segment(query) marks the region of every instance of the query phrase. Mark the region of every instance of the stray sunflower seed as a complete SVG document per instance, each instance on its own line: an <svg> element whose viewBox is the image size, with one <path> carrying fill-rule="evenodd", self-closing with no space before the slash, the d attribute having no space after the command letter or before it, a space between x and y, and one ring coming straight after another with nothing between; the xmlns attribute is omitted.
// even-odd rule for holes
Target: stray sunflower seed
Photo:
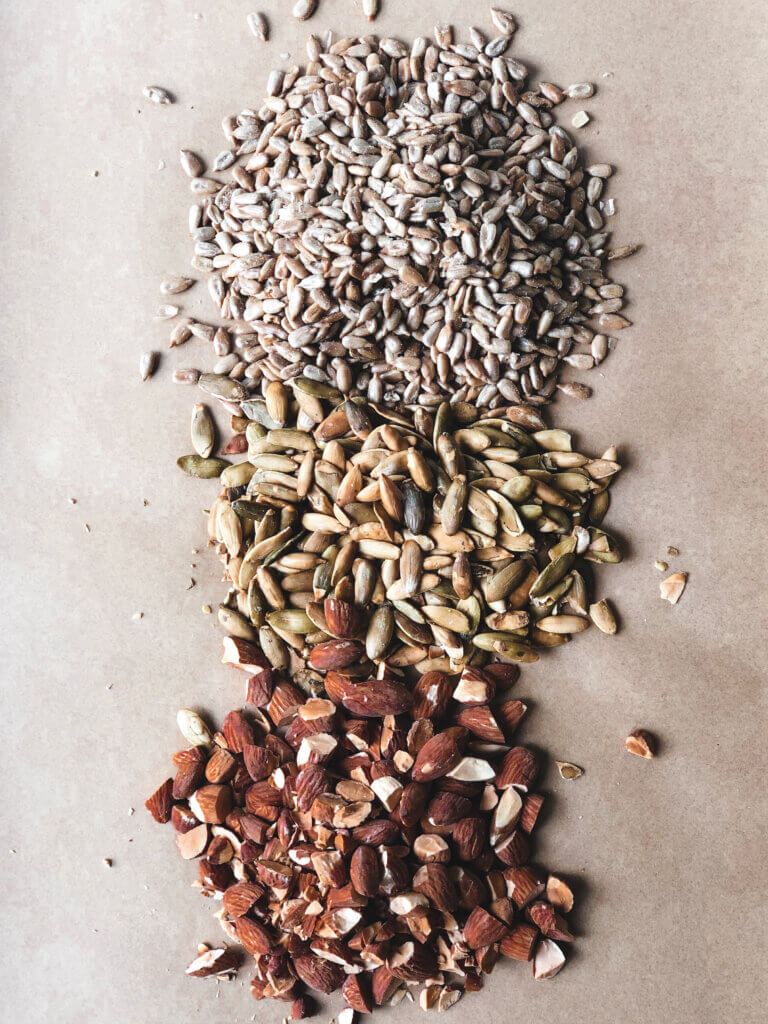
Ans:
<svg viewBox="0 0 768 1024"><path fill-rule="evenodd" d="M182 276L173 276L163 280L160 285L160 290L162 294L178 294L186 291L195 283L195 279Z"/></svg>
<svg viewBox="0 0 768 1024"><path fill-rule="evenodd" d="M158 352L151 351L142 354L140 358L139 368L142 381L147 381L154 373L156 369L158 361Z"/></svg>
<svg viewBox="0 0 768 1024"><path fill-rule="evenodd" d="M266 42L269 37L269 31L268 24L265 18L261 13L256 12L252 12L247 15L247 24L254 37L261 42Z"/></svg>
<svg viewBox="0 0 768 1024"><path fill-rule="evenodd" d="M159 86L147 86L142 89L143 96L155 104L164 105L173 103L174 99L171 93Z"/></svg>
<svg viewBox="0 0 768 1024"><path fill-rule="evenodd" d="M314 14L317 8L318 0L297 0L292 9L293 17L301 21L309 20Z"/></svg>

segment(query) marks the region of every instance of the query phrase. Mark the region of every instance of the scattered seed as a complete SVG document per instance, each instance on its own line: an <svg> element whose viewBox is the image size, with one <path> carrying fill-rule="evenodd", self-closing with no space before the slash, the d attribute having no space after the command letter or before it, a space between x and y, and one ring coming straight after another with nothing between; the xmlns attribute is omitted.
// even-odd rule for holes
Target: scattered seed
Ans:
<svg viewBox="0 0 768 1024"><path fill-rule="evenodd" d="M614 635L617 631L617 624L614 612L607 600L604 599L589 606L589 616L601 632L610 635Z"/></svg>
<svg viewBox="0 0 768 1024"><path fill-rule="evenodd" d="M147 86L142 90L143 96L155 104L164 105L173 103L174 99L171 93L159 86Z"/></svg>
<svg viewBox="0 0 768 1024"><path fill-rule="evenodd" d="M687 572L675 572L660 583L660 595L662 599L667 601L671 604L677 604L686 586L688 576Z"/></svg>
<svg viewBox="0 0 768 1024"><path fill-rule="evenodd" d="M293 17L301 21L309 20L314 14L317 8L318 0L297 0L292 9Z"/></svg>
<svg viewBox="0 0 768 1024"><path fill-rule="evenodd" d="M203 162L199 156L190 150L182 148L179 152L180 161L182 168L189 178L196 178L203 174L204 168Z"/></svg>
<svg viewBox="0 0 768 1024"><path fill-rule="evenodd" d="M177 316L180 311L180 307L170 304L167 304L159 306L153 318L157 320L167 320L172 319Z"/></svg>
<svg viewBox="0 0 768 1024"><path fill-rule="evenodd" d="M247 24L254 37L261 42L266 42L269 37L269 29L268 24L264 16L260 13L256 12L252 12L247 15Z"/></svg>
<svg viewBox="0 0 768 1024"><path fill-rule="evenodd" d="M590 115L585 111L581 110L574 114L571 120L573 127L577 128L581 128L590 122Z"/></svg>
<svg viewBox="0 0 768 1024"><path fill-rule="evenodd" d="M184 292L190 288L195 283L195 279L182 276L175 276L166 279L161 282L160 289L161 293L166 294L176 294Z"/></svg>
<svg viewBox="0 0 768 1024"><path fill-rule="evenodd" d="M141 380L145 382L153 375L157 367L159 355L154 351L142 353L139 363L139 369Z"/></svg>
<svg viewBox="0 0 768 1024"><path fill-rule="evenodd" d="M657 560L653 563L656 569L663 572L668 570L669 567L667 562L662 560Z"/></svg>
<svg viewBox="0 0 768 1024"><path fill-rule="evenodd" d="M566 780L572 780L584 775L583 769L569 762L555 761L558 770L561 777Z"/></svg>
<svg viewBox="0 0 768 1024"><path fill-rule="evenodd" d="M379 10L379 0L362 0L362 12L369 22L375 20Z"/></svg>
<svg viewBox="0 0 768 1024"><path fill-rule="evenodd" d="M566 95L572 99L583 99L590 98L594 95L595 89L593 83L579 83L568 86L566 90Z"/></svg>
<svg viewBox="0 0 768 1024"><path fill-rule="evenodd" d="M655 752L655 743L652 736L645 729L636 729L625 738L625 748L631 753L649 759L653 759Z"/></svg>
<svg viewBox="0 0 768 1024"><path fill-rule="evenodd" d="M680 553L679 549L675 546L668 546L667 551L667 555L671 557L677 557Z"/></svg>

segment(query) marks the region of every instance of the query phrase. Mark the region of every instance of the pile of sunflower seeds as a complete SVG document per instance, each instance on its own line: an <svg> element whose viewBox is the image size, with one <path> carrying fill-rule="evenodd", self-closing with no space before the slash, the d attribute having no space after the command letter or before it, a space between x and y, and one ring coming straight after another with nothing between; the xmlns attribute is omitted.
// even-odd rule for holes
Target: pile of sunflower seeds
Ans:
<svg viewBox="0 0 768 1024"><path fill-rule="evenodd" d="M573 139L553 119L554 106L593 93L587 82L564 89L549 83L527 84L527 67L508 54L516 23L494 8L495 37L472 28L469 43L455 41L451 26L436 26L435 41L419 37L409 46L393 38L308 38L308 66L271 71L263 104L222 121L229 147L212 164L219 178L204 175L202 161L184 160L197 201L189 211L195 270L210 273L209 290L225 327L185 322L174 329L173 345L193 335L213 341L221 370L255 394L273 382L303 377L386 406L439 406L443 400L491 409L511 403L545 404L558 389L571 397L586 398L591 390L579 381L559 382L561 369L588 370L603 360L614 343L610 333L626 328L623 287L608 280L606 263L633 254L637 245L610 246L606 220L614 205L602 197L613 168L602 162L583 167ZM178 381L195 382L195 371L178 373Z"/></svg>
<svg viewBox="0 0 768 1024"><path fill-rule="evenodd" d="M309 693L324 692L326 670L370 678L379 666L455 673L495 658L516 662L537 661L539 649L559 645L594 622L606 634L617 629L608 602L591 603L585 564L620 561L617 543L600 526L609 504L609 485L620 468L614 448L595 460L573 450L570 434L558 429L526 430L518 421L530 422L529 414L515 406L482 416L474 405L441 403L435 415L423 408L408 416L343 395L327 384L296 377L289 387L272 381L264 398L246 398L232 423L249 458L235 465L210 456L211 435L200 427L199 405L191 426L196 453L179 458L179 467L190 475L220 478L223 488L209 513L209 538L222 559L232 592L219 610L220 622L230 637L258 644L274 670L286 671ZM213 392L229 378L204 375L200 385ZM238 648L225 644L225 661Z"/></svg>

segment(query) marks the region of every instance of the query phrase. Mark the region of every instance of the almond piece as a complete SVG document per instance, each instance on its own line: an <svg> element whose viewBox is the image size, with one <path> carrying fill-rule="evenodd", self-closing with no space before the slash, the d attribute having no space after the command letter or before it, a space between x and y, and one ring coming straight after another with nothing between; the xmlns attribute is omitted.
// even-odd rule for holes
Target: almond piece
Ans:
<svg viewBox="0 0 768 1024"><path fill-rule="evenodd" d="M423 746L419 751L411 773L413 780L417 782L430 782L445 775L459 763L462 757L461 750L456 734L452 731L445 731L436 735Z"/></svg>
<svg viewBox="0 0 768 1024"><path fill-rule="evenodd" d="M259 648L253 643L236 637L226 636L223 640L223 652L221 660L223 664L227 664L252 674L258 673L260 669L270 669L269 662Z"/></svg>
<svg viewBox="0 0 768 1024"><path fill-rule="evenodd" d="M224 909L232 917L240 917L246 914L257 901L261 898L264 893L263 887L254 882L238 882L228 888L224 893L223 902Z"/></svg>
<svg viewBox="0 0 768 1024"><path fill-rule="evenodd" d="M520 910L544 892L546 887L546 878L535 869L529 866L523 866L505 869L504 875L507 885L507 894L515 903Z"/></svg>
<svg viewBox="0 0 768 1024"><path fill-rule="evenodd" d="M439 862L441 863L450 861L450 848L444 839L437 835L421 835L416 838L413 845L413 852L417 859L424 863Z"/></svg>
<svg viewBox="0 0 768 1024"><path fill-rule="evenodd" d="M478 906L473 909L468 918L463 929L464 940L471 949L476 949L487 946L502 939L508 932L508 926L490 914L483 908Z"/></svg>
<svg viewBox="0 0 768 1024"><path fill-rule="evenodd" d="M509 750L501 762L496 779L496 788L503 789L512 786L525 793L529 789L536 777L538 771L537 758L533 751L520 745Z"/></svg>
<svg viewBox="0 0 768 1024"><path fill-rule="evenodd" d="M173 804L173 797L174 779L168 778L145 802L145 806L157 823L166 823L171 820Z"/></svg>
<svg viewBox="0 0 768 1024"><path fill-rule="evenodd" d="M539 944L534 955L533 966L533 974L535 979L546 979L554 977L564 966L566 958L559 946L549 939L543 939Z"/></svg>
<svg viewBox="0 0 768 1024"><path fill-rule="evenodd" d="M520 961L530 961L534 955L534 951L539 935L539 931L534 925L526 923L512 925L508 934L501 939L500 950L502 955Z"/></svg>
<svg viewBox="0 0 768 1024"><path fill-rule="evenodd" d="M521 827L526 834L530 834L533 830L544 802L544 797L540 794L532 794L528 793L523 798L523 807L520 820Z"/></svg>
<svg viewBox="0 0 768 1024"><path fill-rule="evenodd" d="M202 855L206 848L208 843L208 826L205 824L200 824L186 832L176 835L176 842L179 852L183 859L194 859Z"/></svg>
<svg viewBox="0 0 768 1024"><path fill-rule="evenodd" d="M569 931L563 918L558 914L550 903L542 900L532 903L527 909L528 916L546 937L568 942L573 940L573 936Z"/></svg>
<svg viewBox="0 0 768 1024"><path fill-rule="evenodd" d="M235 920L234 925L238 939L248 953L254 956L268 955L272 950L274 945L272 937L268 929L257 921L245 916L241 916Z"/></svg>
<svg viewBox="0 0 768 1024"><path fill-rule="evenodd" d="M488 742L501 744L505 742L505 736L491 710L487 705L465 707L458 715L456 720L459 725L468 729L471 733Z"/></svg>
<svg viewBox="0 0 768 1024"><path fill-rule="evenodd" d="M556 908L567 914L573 908L574 900L573 893L569 886L561 879L554 875L549 875L547 880L546 891L547 900Z"/></svg>
<svg viewBox="0 0 768 1024"><path fill-rule="evenodd" d="M655 751L654 748L655 745L652 736L645 729L636 729L625 738L625 748L631 753L647 759L653 759Z"/></svg>
<svg viewBox="0 0 768 1024"><path fill-rule="evenodd" d="M235 948L221 948L219 949L207 949L196 958L185 970L185 974L194 977L202 978L230 974L235 972L239 966L240 956Z"/></svg>
<svg viewBox="0 0 768 1024"><path fill-rule="evenodd" d="M325 994L329 994L340 987L345 979L344 971L342 967L314 955L304 954L293 959L293 965L299 978L310 988Z"/></svg>
<svg viewBox="0 0 768 1024"><path fill-rule="evenodd" d="M371 1013L373 1008L372 1001L368 979L362 974L350 974L342 986L342 995L348 1005L351 1009L360 1013Z"/></svg>
<svg viewBox="0 0 768 1024"><path fill-rule="evenodd" d="M413 877L413 887L416 892L426 897L435 909L452 913L458 907L458 893L454 882L447 867L439 863L428 863L419 868Z"/></svg>
<svg viewBox="0 0 768 1024"><path fill-rule="evenodd" d="M416 684L413 691L414 702L412 711L414 719L429 718L440 718L445 715L451 698L452 688L450 678L446 673L439 671L431 671L424 674Z"/></svg>

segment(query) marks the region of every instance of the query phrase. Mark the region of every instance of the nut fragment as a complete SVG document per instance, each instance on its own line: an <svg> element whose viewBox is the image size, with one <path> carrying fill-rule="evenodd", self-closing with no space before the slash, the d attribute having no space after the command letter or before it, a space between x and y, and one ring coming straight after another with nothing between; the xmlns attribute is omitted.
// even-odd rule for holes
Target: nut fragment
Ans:
<svg viewBox="0 0 768 1024"><path fill-rule="evenodd" d="M660 583L660 595L663 600L667 600L671 604L676 604L681 597L686 586L688 576L687 572L677 572L672 574Z"/></svg>
<svg viewBox="0 0 768 1024"><path fill-rule="evenodd" d="M649 759L653 759L655 752L655 745L652 737L645 729L636 729L626 737L625 742L626 749L631 753Z"/></svg>

